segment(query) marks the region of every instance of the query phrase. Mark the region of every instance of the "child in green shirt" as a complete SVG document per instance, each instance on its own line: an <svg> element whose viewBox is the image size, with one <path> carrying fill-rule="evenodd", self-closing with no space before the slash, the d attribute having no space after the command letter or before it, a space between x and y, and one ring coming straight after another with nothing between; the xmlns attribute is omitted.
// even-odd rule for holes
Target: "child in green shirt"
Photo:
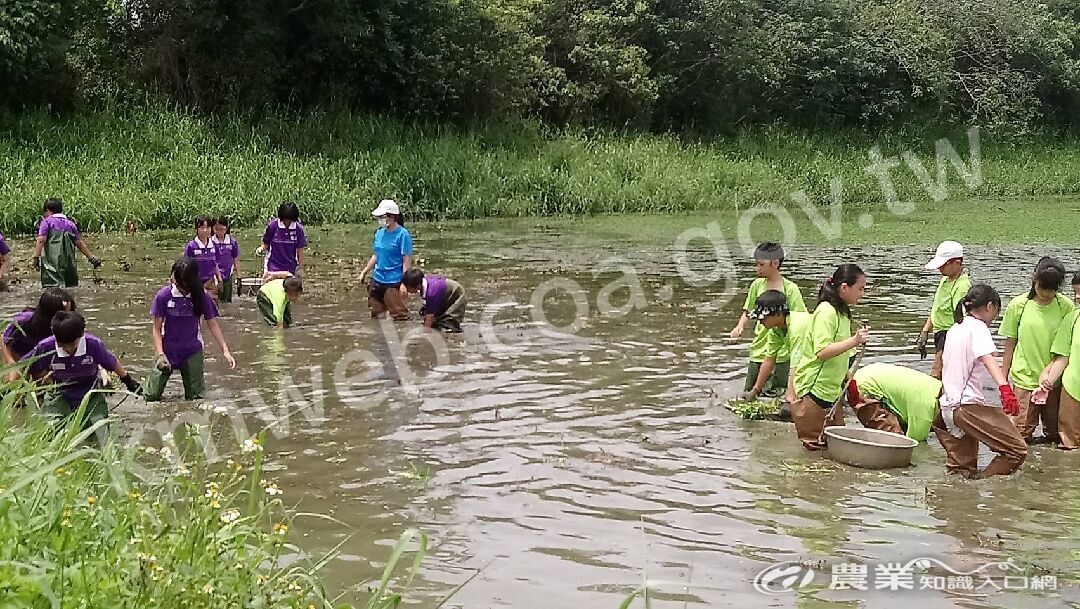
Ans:
<svg viewBox="0 0 1080 609"><path fill-rule="evenodd" d="M1043 440L1057 443L1057 413L1059 408L1060 388L1053 388L1047 392L1038 391L1040 376L1052 359L1051 347L1061 322L1075 309L1073 301L1058 292L1064 283L1066 271L1062 262L1050 257L1044 257L1037 263L1030 290L1013 298L1006 308L999 332L1006 339L1002 369L1011 378L1020 406L1020 412L1013 420L1025 441L1032 444L1034 431L1041 419L1043 427Z"/></svg>
<svg viewBox="0 0 1080 609"><path fill-rule="evenodd" d="M846 380L849 352L869 340L869 328L865 326L852 334L850 307L858 302L866 288L866 275L856 264L840 265L819 291L819 301L811 317L805 338L800 342L794 379L794 393L799 399L791 407L797 435L807 450L818 450L826 448L822 436L826 424L843 425L842 416L829 420L833 405L839 399Z"/></svg>
<svg viewBox="0 0 1080 609"><path fill-rule="evenodd" d="M1074 450L1080 447L1080 334L1077 330L1077 323L1080 318L1080 309L1075 309L1060 324L1051 347L1054 358L1040 376L1040 390L1051 391L1060 384L1061 389L1058 413L1058 448L1065 450Z"/></svg>
<svg viewBox="0 0 1080 609"><path fill-rule="evenodd" d="M765 360L762 364L763 368L772 365L780 353L788 353L790 357L790 366L795 367L798 362L798 344L805 337L811 316L807 311L791 311L788 306L785 294L778 290L767 290L756 299L754 309L747 314L749 319L754 320L769 330L765 351ZM766 378L759 377L754 387L742 395L742 399L747 400L755 399L761 395ZM789 373L787 394L788 402L795 401Z"/></svg>
<svg viewBox="0 0 1080 609"><path fill-rule="evenodd" d="M916 342L921 358L927 358L927 342L932 331L935 345L935 359L931 374L935 378L941 378L942 364L942 352L947 331L953 324L953 314L956 307L963 299L971 287L970 277L964 272L964 252L962 244L953 241L945 241L938 246L935 257L925 265L925 269L939 271L943 276L935 293L932 309L922 329Z"/></svg>
<svg viewBox="0 0 1080 609"><path fill-rule="evenodd" d="M752 282L739 319L730 334L733 339L741 337L750 318L748 314L754 307L759 296L767 290L779 290L785 295L787 306L791 311L807 311L798 285L780 275L785 256L780 243L764 242L756 248L754 255L758 278ZM757 389L757 395L776 396L783 390L789 371L790 354L786 349L777 353L771 358L767 357L767 347L770 331L759 322L755 328L753 340L751 344L748 368L743 390L749 393Z"/></svg>
<svg viewBox="0 0 1080 609"><path fill-rule="evenodd" d="M303 282L298 276L290 276L284 279L277 279L269 281L261 287L256 299L257 306L265 322L269 325L284 328L292 326L291 303L299 300L303 292Z"/></svg>
<svg viewBox="0 0 1080 609"><path fill-rule="evenodd" d="M857 370L849 384L847 400L864 427L903 434L919 442L926 440L938 410L938 400L942 392L942 382L923 372L893 364L883 363L874 363Z"/></svg>

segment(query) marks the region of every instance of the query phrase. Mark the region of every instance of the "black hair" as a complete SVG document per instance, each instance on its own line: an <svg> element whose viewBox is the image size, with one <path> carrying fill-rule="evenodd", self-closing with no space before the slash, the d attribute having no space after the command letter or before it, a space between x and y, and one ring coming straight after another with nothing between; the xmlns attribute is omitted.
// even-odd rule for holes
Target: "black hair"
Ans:
<svg viewBox="0 0 1080 609"><path fill-rule="evenodd" d="M280 220L287 220L295 222L299 222L300 214L297 204L292 202L281 203L278 209L277 216Z"/></svg>
<svg viewBox="0 0 1080 609"><path fill-rule="evenodd" d="M1074 274L1071 283L1072 286L1080 285L1080 271L1078 271L1078 272Z"/></svg>
<svg viewBox="0 0 1080 609"><path fill-rule="evenodd" d="M405 273L402 280L402 284L407 288L417 288L421 286L425 274L420 268L412 268Z"/></svg>
<svg viewBox="0 0 1080 609"><path fill-rule="evenodd" d="M755 250L754 255L755 260L778 261L777 268L782 267L785 257L785 253L782 247L779 243L767 241L759 244Z"/></svg>
<svg viewBox="0 0 1080 609"><path fill-rule="evenodd" d="M203 283L200 278L198 263L192 258L184 256L178 259L171 268L171 275L175 283L181 288L187 291L192 303L193 311L196 317L201 317L204 312L204 290Z"/></svg>
<svg viewBox="0 0 1080 609"><path fill-rule="evenodd" d="M1045 256L1037 263L1033 278L1031 287L1028 294L1028 299L1034 299L1036 295L1036 288L1051 289L1056 292L1060 290L1066 275L1066 270L1063 264L1058 260L1052 257Z"/></svg>
<svg viewBox="0 0 1080 609"><path fill-rule="evenodd" d="M219 225L224 225L226 234L230 234L230 219L226 216L220 216L214 220L214 226Z"/></svg>
<svg viewBox="0 0 1080 609"><path fill-rule="evenodd" d="M786 295L781 290L766 290L755 300L755 308L759 308L769 310L776 314L787 311L787 302Z"/></svg>
<svg viewBox="0 0 1080 609"><path fill-rule="evenodd" d="M394 217L397 224L403 226L405 225L405 215L402 213L394 214L392 213L388 213L385 215Z"/></svg>
<svg viewBox="0 0 1080 609"><path fill-rule="evenodd" d="M46 199L43 205L43 210L54 214L58 213L62 213L63 205L61 199L56 197L51 197Z"/></svg>
<svg viewBox="0 0 1080 609"><path fill-rule="evenodd" d="M1001 300L999 294L994 288L987 284L977 284L972 286L964 297L954 310L954 319L955 323L961 323L964 317L974 311L982 308L990 304L994 305L1000 309L1001 305Z"/></svg>
<svg viewBox="0 0 1080 609"><path fill-rule="evenodd" d="M210 216L206 215L200 215L195 218L194 225L197 230L200 227L205 225L213 227L214 221Z"/></svg>
<svg viewBox="0 0 1080 609"><path fill-rule="evenodd" d="M301 278L296 276L291 276L283 279L283 287L286 292L295 293L303 293L303 283Z"/></svg>
<svg viewBox="0 0 1080 609"><path fill-rule="evenodd" d="M839 287L844 284L855 285L865 274L860 267L854 264L841 264L834 272L832 276L823 283L819 291L818 304L828 302L842 315L850 318L851 314L850 308L839 295Z"/></svg>
<svg viewBox="0 0 1080 609"><path fill-rule="evenodd" d="M79 312L62 310L56 313L51 321L51 326L52 334L58 343L69 344L81 338L85 332L85 319Z"/></svg>
<svg viewBox="0 0 1080 609"><path fill-rule="evenodd" d="M71 310L75 310L75 301L71 294L65 290L58 288L48 288L42 292L37 305L28 323L28 327L24 333L30 336L46 337L52 334L52 320L57 313L66 309L65 302L71 303Z"/></svg>

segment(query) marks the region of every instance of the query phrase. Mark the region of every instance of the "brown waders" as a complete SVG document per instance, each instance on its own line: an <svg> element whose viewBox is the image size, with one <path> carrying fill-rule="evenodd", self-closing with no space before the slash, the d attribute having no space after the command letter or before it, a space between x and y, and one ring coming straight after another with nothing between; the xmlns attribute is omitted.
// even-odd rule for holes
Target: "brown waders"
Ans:
<svg viewBox="0 0 1080 609"><path fill-rule="evenodd" d="M1030 443L1036 428L1041 420L1043 427L1043 435L1049 441L1058 443L1059 413L1059 405L1062 391L1060 387L1049 392L1046 403L1041 405L1031 403L1030 399L1033 391L1016 388L1015 393L1020 405L1020 413L1012 419L1023 439Z"/></svg>
<svg viewBox="0 0 1080 609"><path fill-rule="evenodd" d="M790 406L793 419L798 438L807 450L816 451L826 448L823 432L826 426L844 426L843 411L840 407L833 411L833 404L819 399L812 394L808 394Z"/></svg>
<svg viewBox="0 0 1080 609"><path fill-rule="evenodd" d="M973 478L987 478L997 475L1007 475L1016 471L1026 458L1028 448L1012 421L1000 408L977 404L964 404L955 408L953 418L956 427L964 433L962 438L954 437L947 428L939 408L936 414L932 428L946 452L946 468L951 473L961 473ZM997 454L980 474L978 468L978 455L980 442Z"/></svg>
<svg viewBox="0 0 1080 609"><path fill-rule="evenodd" d="M866 428L890 432L903 435L905 432L896 414L891 411L880 401L868 396L861 396L861 401L853 407L859 421Z"/></svg>
<svg viewBox="0 0 1080 609"><path fill-rule="evenodd" d="M1059 438L1058 447L1064 450L1074 450L1080 447L1080 401L1063 389L1060 394L1060 399L1058 415L1058 424Z"/></svg>
<svg viewBox="0 0 1080 609"><path fill-rule="evenodd" d="M409 312L403 295L400 290L400 284L382 284L371 281L369 287L368 302L372 319L377 318L388 312L395 321L404 321L410 318Z"/></svg>

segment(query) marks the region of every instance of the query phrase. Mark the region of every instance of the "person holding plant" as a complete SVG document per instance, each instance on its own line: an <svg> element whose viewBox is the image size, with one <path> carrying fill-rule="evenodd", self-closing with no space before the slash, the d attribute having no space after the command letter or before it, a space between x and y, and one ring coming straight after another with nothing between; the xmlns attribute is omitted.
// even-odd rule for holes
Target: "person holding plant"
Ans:
<svg viewBox="0 0 1080 609"><path fill-rule="evenodd" d="M851 306L857 304L866 289L866 274L856 264L842 264L821 286L817 305L811 317L805 338L801 341L797 367L794 373L794 393L797 400L790 406L798 438L807 450L820 450L826 447L822 436L826 425L843 425L842 411L833 412L833 407L839 398L846 381L849 353L870 340L869 328L865 326L853 333L851 329Z"/></svg>
<svg viewBox="0 0 1080 609"><path fill-rule="evenodd" d="M372 246L373 254L360 274L359 282L362 286L370 272L370 283L368 290L368 303L372 319L377 318L388 312L395 321L408 320L410 316L406 304L406 289L402 284L404 274L412 268L413 249L411 236L404 224L404 217L395 201L385 198L371 214L379 221L380 228L376 231Z"/></svg>

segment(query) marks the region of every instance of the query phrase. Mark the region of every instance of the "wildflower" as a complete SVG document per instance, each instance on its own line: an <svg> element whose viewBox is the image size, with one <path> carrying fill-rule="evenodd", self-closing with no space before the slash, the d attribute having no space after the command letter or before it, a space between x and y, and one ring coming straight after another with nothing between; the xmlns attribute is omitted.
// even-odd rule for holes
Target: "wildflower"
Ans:
<svg viewBox="0 0 1080 609"><path fill-rule="evenodd" d="M186 476L191 474L190 470L181 462L177 467L176 473L180 476Z"/></svg>
<svg viewBox="0 0 1080 609"><path fill-rule="evenodd" d="M218 484L214 482L209 482L205 484L206 491L203 497L210 498L216 498L220 496L220 488Z"/></svg>
<svg viewBox="0 0 1080 609"><path fill-rule="evenodd" d="M213 586L209 583L208 583L202 588L202 592L205 594L212 594L214 590Z"/></svg>
<svg viewBox="0 0 1080 609"><path fill-rule="evenodd" d="M221 505L219 500L215 498L210 501L210 506L215 509L220 509Z"/></svg>
<svg viewBox="0 0 1080 609"><path fill-rule="evenodd" d="M156 454L159 450L155 447L151 446L143 446L143 451L149 454Z"/></svg>
<svg viewBox="0 0 1080 609"><path fill-rule="evenodd" d="M227 407L218 405L220 406L214 406L213 411L214 413L220 415L228 415L229 411Z"/></svg>
<svg viewBox="0 0 1080 609"><path fill-rule="evenodd" d="M141 552L137 554L138 559L142 562L150 563L154 563L158 560L155 555L148 555Z"/></svg>
<svg viewBox="0 0 1080 609"><path fill-rule="evenodd" d="M137 500L141 498L142 494L138 491L134 490L129 493L129 498L133 500Z"/></svg>
<svg viewBox="0 0 1080 609"><path fill-rule="evenodd" d="M72 525L69 519L65 518L61 523L62 526L67 528L71 528L73 526Z"/></svg>
<svg viewBox="0 0 1080 609"><path fill-rule="evenodd" d="M226 524L230 524L234 522L240 518L240 513L238 509L231 509L221 514L220 518L222 522Z"/></svg>
<svg viewBox="0 0 1080 609"><path fill-rule="evenodd" d="M242 446L243 453L250 453L259 451L262 447L261 442L257 437L245 440Z"/></svg>
<svg viewBox="0 0 1080 609"><path fill-rule="evenodd" d="M97 500L95 499L97 498L92 495L88 495L86 500L87 504L91 506L95 504Z"/></svg>
<svg viewBox="0 0 1080 609"><path fill-rule="evenodd" d="M199 407L201 410L209 412L213 407L213 403L209 402L204 402L199 405Z"/></svg>
<svg viewBox="0 0 1080 609"><path fill-rule="evenodd" d="M265 492L271 496L281 495L284 493L280 489L275 483L271 482L264 482Z"/></svg>
<svg viewBox="0 0 1080 609"><path fill-rule="evenodd" d="M56 476L61 476L65 474L66 472L65 468L61 467L58 467L55 471Z"/></svg>
<svg viewBox="0 0 1080 609"><path fill-rule="evenodd" d="M272 533L279 535L285 535L288 530L288 525L283 523L274 523L272 527Z"/></svg>
<svg viewBox="0 0 1080 609"><path fill-rule="evenodd" d="M302 590L301 586L294 580L289 582L288 590L294 592L298 592Z"/></svg>
<svg viewBox="0 0 1080 609"><path fill-rule="evenodd" d="M165 432L161 437L162 443L167 444L172 444L174 436L172 432Z"/></svg>

